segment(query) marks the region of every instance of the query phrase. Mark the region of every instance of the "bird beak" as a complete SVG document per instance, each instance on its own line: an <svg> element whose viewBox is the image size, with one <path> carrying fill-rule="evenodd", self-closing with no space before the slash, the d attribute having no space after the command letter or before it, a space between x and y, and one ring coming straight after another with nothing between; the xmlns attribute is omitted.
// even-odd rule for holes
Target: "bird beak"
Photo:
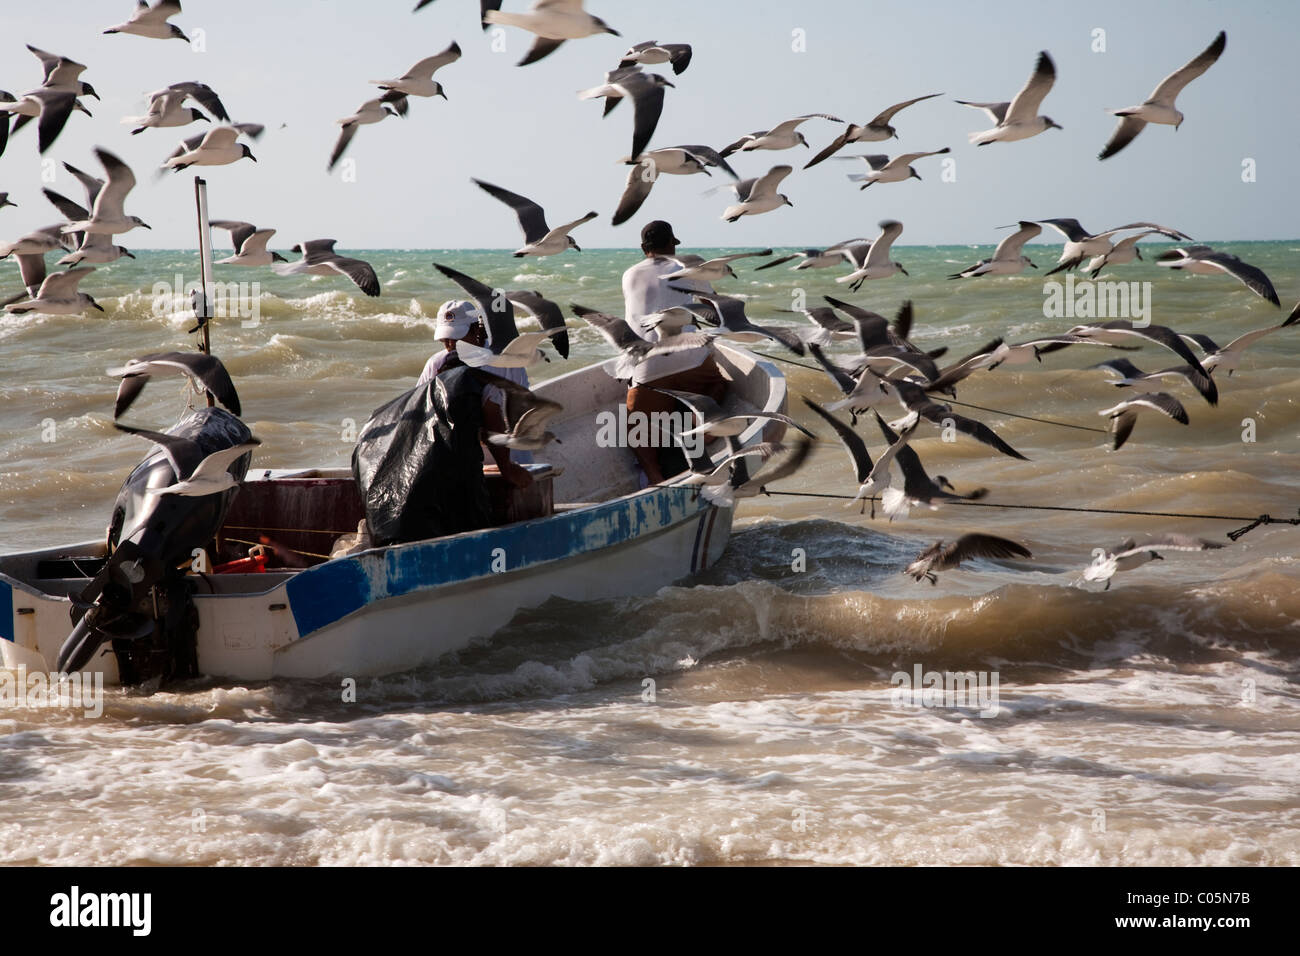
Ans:
<svg viewBox="0 0 1300 956"><path fill-rule="evenodd" d="M787 197L786 202L786 204L792 207L794 206L793 202L791 202Z"/></svg>
<svg viewBox="0 0 1300 956"><path fill-rule="evenodd" d="M1145 261L1139 249L1135 248L1136 258L1141 261Z"/></svg>
<svg viewBox="0 0 1300 956"><path fill-rule="evenodd" d="M134 259L137 258L130 251L123 249L121 254L127 257Z"/></svg>
<svg viewBox="0 0 1300 956"><path fill-rule="evenodd" d="M1031 260L1027 263L1033 268L1037 269L1038 268Z"/></svg>
<svg viewBox="0 0 1300 956"><path fill-rule="evenodd" d="M1060 129L1064 130L1062 126L1052 121L1051 126L1054 128Z"/></svg>
<svg viewBox="0 0 1300 956"><path fill-rule="evenodd" d="M248 158L254 162L256 163L257 161L256 157L250 152L249 154L248 152Z"/></svg>
<svg viewBox="0 0 1300 956"><path fill-rule="evenodd" d="M144 228L149 229L151 230L151 226L145 223L138 224Z"/></svg>
<svg viewBox="0 0 1300 956"><path fill-rule="evenodd" d="M440 96L446 100L448 99L444 91L440 88L436 95Z"/></svg>
<svg viewBox="0 0 1300 956"><path fill-rule="evenodd" d="M576 242L572 242L572 248L576 251L581 252L582 250L580 246Z"/></svg>
<svg viewBox="0 0 1300 956"><path fill-rule="evenodd" d="M91 305L96 309L101 312L106 312L94 299L91 299Z"/></svg>
<svg viewBox="0 0 1300 956"><path fill-rule="evenodd" d="M605 32L618 37L622 37L622 34L610 27L609 28L606 24L605 28Z"/></svg>
<svg viewBox="0 0 1300 956"><path fill-rule="evenodd" d="M902 273L906 276L910 277L910 273L908 273L906 269L899 263L899 268Z"/></svg>

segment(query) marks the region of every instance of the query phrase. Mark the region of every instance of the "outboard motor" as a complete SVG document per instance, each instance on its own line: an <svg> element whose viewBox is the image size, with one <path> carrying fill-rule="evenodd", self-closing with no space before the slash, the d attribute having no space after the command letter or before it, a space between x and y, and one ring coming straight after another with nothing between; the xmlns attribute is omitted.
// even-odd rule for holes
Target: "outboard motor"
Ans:
<svg viewBox="0 0 1300 956"><path fill-rule="evenodd" d="M220 529L238 487L206 496L148 493L146 489L164 489L178 480L163 450L156 448L130 473L116 499L107 537L112 556L73 605L74 628L60 650L57 671L71 674L87 665L104 643L111 642L123 684L137 684L153 678L168 680L197 676L195 641L198 619L183 566L190 562L194 549L206 547ZM252 433L236 416L215 406L189 412L167 432L196 441L206 455L250 441ZM228 469L239 481L245 476L251 456L243 455Z"/></svg>

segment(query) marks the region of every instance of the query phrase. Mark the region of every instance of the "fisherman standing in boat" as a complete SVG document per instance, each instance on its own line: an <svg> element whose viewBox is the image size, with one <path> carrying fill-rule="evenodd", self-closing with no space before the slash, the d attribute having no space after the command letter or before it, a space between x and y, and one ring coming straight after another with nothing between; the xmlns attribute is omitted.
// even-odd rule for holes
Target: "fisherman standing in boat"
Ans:
<svg viewBox="0 0 1300 956"><path fill-rule="evenodd" d="M456 352L456 342L463 340L478 347L485 347L488 337L481 310L477 303L466 300L449 300L441 305L438 311L434 336L445 348L430 357L417 381L417 386L424 385L442 372L464 364ZM489 365L484 369L527 388L531 387L525 368L520 367L497 367ZM504 421L504 397L498 388L490 386L485 391L485 397L492 399L500 409ZM510 451L510 460L521 465L533 462L532 453L526 450ZM513 481L520 486L526 486L527 482Z"/></svg>
<svg viewBox="0 0 1300 956"><path fill-rule="evenodd" d="M636 367L627 395L627 413L639 412L646 416L680 410L677 400L654 389L669 389L701 394L721 403L728 384L718 368L712 348L699 346L649 358ZM681 270L682 264L673 257L680 242L667 221L656 220L643 227L641 247L645 258L624 272L622 282L625 301L624 316L629 327L644 340L658 342L659 332L642 324L645 317L675 306L692 304L694 300L690 294L671 287L663 276ZM672 444L670 436L655 446L636 446L633 450L649 484L656 484L686 468L685 456ZM697 280L673 280L672 285L704 292L713 292L711 283Z"/></svg>

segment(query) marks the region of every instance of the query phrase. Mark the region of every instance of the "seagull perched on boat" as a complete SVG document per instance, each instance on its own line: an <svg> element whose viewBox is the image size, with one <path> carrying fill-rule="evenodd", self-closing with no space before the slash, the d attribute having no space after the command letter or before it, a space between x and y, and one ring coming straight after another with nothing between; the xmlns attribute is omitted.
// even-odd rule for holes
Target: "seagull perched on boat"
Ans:
<svg viewBox="0 0 1300 956"><path fill-rule="evenodd" d="M101 312L105 311L90 295L78 291L79 282L88 274L96 270L92 267L82 267L47 275L41 284L37 294L5 306L6 311L13 314L24 314L32 312L54 315L80 315L91 307Z"/></svg>
<svg viewBox="0 0 1300 956"><path fill-rule="evenodd" d="M1053 62L1046 51L1041 51L1034 72L1012 101L996 103L956 101L960 104L984 110L997 125L991 129L969 134L969 142L981 146L996 142L1011 142L1031 137L1051 128L1062 128L1049 117L1036 114L1043 100L1054 84L1056 76Z"/></svg>
<svg viewBox="0 0 1300 956"><path fill-rule="evenodd" d="M1158 265L1195 274L1214 275L1226 273L1234 277L1254 293L1280 308L1280 300L1268 276L1260 269L1229 253L1217 251L1206 245L1194 245L1188 247L1171 250L1159 255L1156 260Z"/></svg>
<svg viewBox="0 0 1300 956"><path fill-rule="evenodd" d="M1023 253L1023 248L1027 241L1039 235L1042 230L1042 226L1030 221L1020 221L1018 230L998 244L992 257L981 260L976 264L948 277L950 279L969 278L990 275L1012 275L1021 273L1025 265L1037 269L1036 265Z"/></svg>
<svg viewBox="0 0 1300 956"><path fill-rule="evenodd" d="M118 418L127 411L153 376L179 374L185 376L193 393L210 395L237 416L242 415L239 399L234 385L224 365L217 357L199 352L183 352L173 351L150 354L131 359L122 367L107 370L107 374L121 379L115 402L114 418Z"/></svg>
<svg viewBox="0 0 1300 956"><path fill-rule="evenodd" d="M117 234L127 232L137 227L152 228L137 216L125 216L124 203L126 197L136 184L136 179L131 169L119 157L97 146L93 153L105 169L106 181L93 202L89 219L70 223L62 228L64 233L84 232L89 233Z"/></svg>
<svg viewBox="0 0 1300 956"><path fill-rule="evenodd" d="M856 268L849 275L837 277L835 281L839 283L854 283L849 287L856 292L865 280L888 278L898 272L908 275L907 271L900 263L890 260L891 246L904 229L903 224L896 220L882 220L878 225L882 232L862 254L862 246L850 247L848 251Z"/></svg>
<svg viewBox="0 0 1300 956"><path fill-rule="evenodd" d="M1144 393L1104 410L1099 411L1098 415L1110 415L1113 438L1112 450L1117 450L1123 446L1133 431L1139 412L1147 410L1155 410L1184 425L1189 425L1189 418L1183 406L1172 396L1166 393Z"/></svg>
<svg viewBox="0 0 1300 956"><path fill-rule="evenodd" d="M284 276L304 274L319 276L346 276L367 296L376 297L380 295L381 286L373 267L366 261L339 255L334 251L335 239L320 239L307 241L292 247L291 251L302 254L302 259L294 261L274 263L271 268L279 275Z"/></svg>
<svg viewBox="0 0 1300 956"><path fill-rule="evenodd" d="M868 239L856 238L849 240L845 240L823 249L809 248L773 260L755 268L755 272L774 267L795 259L801 259L790 271L797 271L811 269L829 268L847 261L851 263L850 250L854 247L862 247L859 251L863 258L871 243Z"/></svg>
<svg viewBox="0 0 1300 956"><path fill-rule="evenodd" d="M643 72L637 65L618 69L607 73L604 84L577 93L579 99L605 98L606 103L604 115L608 115L623 97L631 99L634 110L634 126L631 156L640 156L652 138L662 112L665 87L675 87L672 83L659 74Z"/></svg>
<svg viewBox="0 0 1300 956"><path fill-rule="evenodd" d="M699 262L698 264L684 265L676 271L663 274L660 278L664 280L692 279L702 281L717 281L727 278L739 278L729 264L745 257L770 256L772 252L771 248L759 251L733 254Z"/></svg>
<svg viewBox="0 0 1300 956"><path fill-rule="evenodd" d="M330 157L327 169L332 171L354 137L359 126L377 123L391 116L404 117L408 110L408 102L405 96L401 95L392 98L386 95L366 101L352 114L336 121L342 128Z"/></svg>
<svg viewBox="0 0 1300 956"><path fill-rule="evenodd" d="M636 64L645 65L655 65L669 62L675 75L680 75L686 70L690 63L692 55L692 48L689 44L679 43L660 44L656 41L646 41L632 46L624 55L619 64L620 68Z"/></svg>
<svg viewBox="0 0 1300 956"><path fill-rule="evenodd" d="M509 13L494 9L484 10L483 23L515 26L534 34L536 38L530 52L516 65L523 66L536 62L553 52L567 40L580 39L603 33L622 36L599 17L588 14L583 8L583 0L535 0L527 13Z"/></svg>
<svg viewBox="0 0 1300 956"><path fill-rule="evenodd" d="M440 69L461 58L462 52L458 44L453 41L446 49L435 55L420 60L403 75L394 79L369 81L393 96L380 98L391 101L401 96L440 97L447 98L442 85L431 78Z"/></svg>
<svg viewBox="0 0 1300 956"><path fill-rule="evenodd" d="M1131 538L1123 542L1113 551L1099 549L1093 562L1084 572L1083 579L1089 581L1106 581L1104 590L1109 590L1112 578L1117 572L1132 570L1152 560L1162 560L1162 555L1156 550L1201 551L1223 548L1223 544L1183 535L1171 534L1151 539L1140 546Z"/></svg>
<svg viewBox="0 0 1300 956"><path fill-rule="evenodd" d="M726 157L737 151L770 150L785 150L801 144L808 148L807 140L797 128L809 119L820 118L839 123L845 122L834 115L823 113L812 113L803 115L783 122L768 130L761 130L745 135L721 151L722 156Z"/></svg>
<svg viewBox="0 0 1300 956"><path fill-rule="evenodd" d="M217 494L238 485L239 481L227 470L240 458L262 443L253 436L246 442L226 448L205 456L199 444L191 439L124 425L115 422L114 426L117 430L149 440L161 447L176 476L176 483L163 487L145 487L145 494L176 494L193 497Z"/></svg>
<svg viewBox="0 0 1300 956"><path fill-rule="evenodd" d="M810 168L820 163L848 144L854 142L874 142L897 138L897 132L889 122L895 114L907 107L924 100L936 97L943 94L930 94L897 103L883 111L865 125L848 124L846 130L827 147L806 164L804 168Z"/></svg>
<svg viewBox="0 0 1300 956"><path fill-rule="evenodd" d="M1209 379L1201 376L1189 365L1177 366L1150 373L1144 372L1127 359L1120 358L1101 363L1092 367L1105 369L1116 378L1111 383L1117 387L1127 387L1157 383L1169 378L1183 380L1194 386L1212 406L1217 404L1217 392L1210 394L1207 386ZM1203 363L1207 371L1212 371L1208 361ZM1263 332L1275 331L1271 328Z"/></svg>
<svg viewBox="0 0 1300 956"><path fill-rule="evenodd" d="M888 155L880 154L851 157L836 157L843 160L862 159L872 170L864 174L849 174L850 181L863 183L860 189L864 190L874 183L889 183L906 181L911 178L923 179L910 164L921 158L949 153L951 148L945 147L936 151L901 154L891 159Z"/></svg>
<svg viewBox="0 0 1300 956"><path fill-rule="evenodd" d="M552 229L547 225L543 208L532 200L489 183L471 178L473 182L490 195L511 207L517 218L526 241L525 245L513 253L514 257L556 255L572 247L576 252L582 249L569 234L572 229L598 216L596 212L590 212L579 219Z"/></svg>
<svg viewBox="0 0 1300 956"><path fill-rule="evenodd" d="M169 168L178 172L193 165L209 166L228 165L246 157L257 162L248 145L237 142L239 136L244 134L256 139L265 128L259 124L234 124L213 127L205 133L187 139L171 153L163 164L163 168Z"/></svg>
<svg viewBox="0 0 1300 956"><path fill-rule="evenodd" d="M1022 545L1004 538L987 534L972 533L963 535L951 544L940 539L919 554L907 567L904 573L911 575L917 582L928 579L932 585L937 584L937 572L956 569L965 560L981 557L1003 559L1032 557L1032 553Z"/></svg>
<svg viewBox="0 0 1300 956"><path fill-rule="evenodd" d="M229 230L234 248L234 255L217 261L213 264L225 264L237 266L254 267L266 266L276 262L288 262L286 258L278 253L267 250L267 242L276 233L276 229L259 229L252 224L240 221L222 220L211 220L211 227Z"/></svg>
<svg viewBox="0 0 1300 956"><path fill-rule="evenodd" d="M1053 227L1067 239L1057 265L1046 274L1050 275L1065 269L1074 269L1089 257L1103 256L1111 252L1115 247L1110 238L1120 232L1135 229L1153 230L1175 240L1190 240L1189 236L1175 229L1148 222L1136 222L1095 234L1090 234L1082 227L1077 219L1059 218L1038 221Z"/></svg>
<svg viewBox="0 0 1300 956"><path fill-rule="evenodd" d="M722 156L708 146L688 145L658 149L646 152L635 158L626 157L619 162L631 165L622 197L611 221L611 225L620 225L632 217L645 201L660 174L689 175L700 173L710 177L709 167L719 167L734 179L740 178Z"/></svg>
<svg viewBox="0 0 1300 956"><path fill-rule="evenodd" d="M171 17L182 13L180 0L156 0L152 8L146 0L139 0L135 11L128 21L103 31L104 34L124 33L149 38L164 39L177 38L190 42L189 37L177 26L167 22Z"/></svg>
<svg viewBox="0 0 1300 956"><path fill-rule="evenodd" d="M739 203L729 206L724 212L722 218L728 222L734 222L746 215L756 215L772 211L786 205L795 205L784 195L776 192L777 185L793 171L790 165L779 165L771 168L764 176L739 181L726 187L734 190Z"/></svg>
<svg viewBox="0 0 1300 956"><path fill-rule="evenodd" d="M1126 147L1150 122L1174 126L1177 131L1185 116L1174 107L1176 97L1186 85L1209 69L1222 54L1226 46L1226 32L1220 31L1212 43L1195 58L1163 79L1144 103L1138 106L1108 111L1120 118L1120 122L1098 157L1103 161Z"/></svg>
<svg viewBox="0 0 1300 956"><path fill-rule="evenodd" d="M885 488L881 494L882 510L888 515L891 522L896 518L906 518L911 507L924 504L936 510L939 503L948 500L977 500L988 495L988 489L980 488L965 494L956 493L948 479L940 474L932 480L925 471L919 456L908 444L899 442L900 436L894 432L878 413L873 411L878 425L886 441L892 446L899 445L895 455L904 479L904 486L901 490L891 487Z"/></svg>

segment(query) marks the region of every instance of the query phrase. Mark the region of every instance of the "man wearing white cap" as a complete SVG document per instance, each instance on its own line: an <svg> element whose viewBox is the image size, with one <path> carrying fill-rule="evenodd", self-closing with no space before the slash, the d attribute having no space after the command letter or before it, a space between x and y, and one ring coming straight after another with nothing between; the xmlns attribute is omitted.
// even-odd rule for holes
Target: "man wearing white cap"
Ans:
<svg viewBox="0 0 1300 956"><path fill-rule="evenodd" d="M446 369L462 363L456 353L456 342L462 340L480 347L486 346L487 334L481 308L474 302L466 300L449 300L439 307L434 336L444 347L444 351L434 354L427 362L416 384L424 385ZM528 388L530 384L525 369L517 367L499 367L488 365L485 370ZM498 388L489 385L483 395L496 403L504 414L505 403L504 396ZM531 451L515 450L510 453L511 460L520 464L532 463L533 459Z"/></svg>

